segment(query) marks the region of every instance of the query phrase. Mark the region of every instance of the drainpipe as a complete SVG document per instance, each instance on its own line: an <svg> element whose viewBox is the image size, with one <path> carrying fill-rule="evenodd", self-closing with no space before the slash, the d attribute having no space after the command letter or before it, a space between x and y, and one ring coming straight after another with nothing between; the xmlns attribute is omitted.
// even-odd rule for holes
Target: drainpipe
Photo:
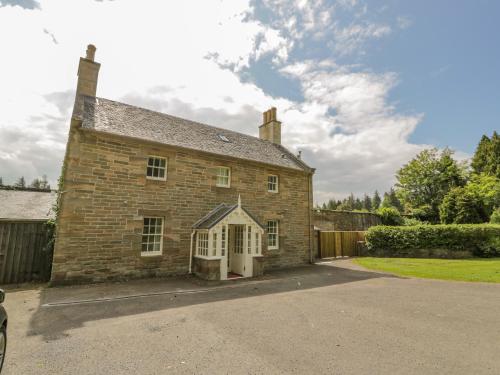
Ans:
<svg viewBox="0 0 500 375"><path fill-rule="evenodd" d="M313 240L314 242L314 232L312 216L312 182L314 170L312 170L308 175L308 208L309 230L309 243L310 263L314 265L315 256L313 251L314 249Z"/></svg>
<svg viewBox="0 0 500 375"><path fill-rule="evenodd" d="M189 272L187 273L191 274L192 272L192 262L193 244L193 239L196 232L197 231L193 231L191 234L190 247L189 267Z"/></svg>

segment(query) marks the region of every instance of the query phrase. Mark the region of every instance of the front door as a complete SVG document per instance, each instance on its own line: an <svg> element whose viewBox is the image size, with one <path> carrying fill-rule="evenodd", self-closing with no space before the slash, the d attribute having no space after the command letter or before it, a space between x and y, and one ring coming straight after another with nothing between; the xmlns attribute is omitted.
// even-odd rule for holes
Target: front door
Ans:
<svg viewBox="0 0 500 375"><path fill-rule="evenodd" d="M230 256L230 262L231 268L230 266L231 271L242 276L244 273L244 225L234 225L233 229L232 253Z"/></svg>

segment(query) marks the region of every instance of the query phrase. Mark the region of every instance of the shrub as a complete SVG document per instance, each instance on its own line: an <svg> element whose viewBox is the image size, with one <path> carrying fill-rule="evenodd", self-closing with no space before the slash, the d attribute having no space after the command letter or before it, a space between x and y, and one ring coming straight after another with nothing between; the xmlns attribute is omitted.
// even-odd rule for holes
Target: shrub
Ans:
<svg viewBox="0 0 500 375"><path fill-rule="evenodd" d="M416 218L410 217L403 217L403 224L401 225L408 226L425 225L429 225L429 223L425 221L422 221Z"/></svg>
<svg viewBox="0 0 500 375"><path fill-rule="evenodd" d="M383 226L377 226L369 228L366 235L368 255L375 255L380 252L387 256L411 256L419 252L414 250L445 250L449 252L462 251L471 251L473 255L483 257L500 256L500 225L483 224L475 225L470 224L458 225L424 225L395 227Z"/></svg>
<svg viewBox="0 0 500 375"><path fill-rule="evenodd" d="M403 224L403 220L399 211L394 207L382 207L377 210L377 214L380 216L382 224L385 225L396 226L401 225Z"/></svg>
<svg viewBox="0 0 500 375"><path fill-rule="evenodd" d="M500 224L500 208L497 208L492 214L490 219L490 223L493 224Z"/></svg>

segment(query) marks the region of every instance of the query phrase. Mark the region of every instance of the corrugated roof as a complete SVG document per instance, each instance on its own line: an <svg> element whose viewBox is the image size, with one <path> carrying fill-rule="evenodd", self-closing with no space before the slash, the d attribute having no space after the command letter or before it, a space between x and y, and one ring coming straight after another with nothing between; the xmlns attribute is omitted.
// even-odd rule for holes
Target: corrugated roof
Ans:
<svg viewBox="0 0 500 375"><path fill-rule="evenodd" d="M0 220L4 219L23 220L47 220L55 217L52 208L56 201L56 192L25 191L21 190L0 190Z"/></svg>
<svg viewBox="0 0 500 375"><path fill-rule="evenodd" d="M118 135L136 138L206 152L300 170L309 171L309 167L284 147L252 136L196 122L106 99L85 96L82 116L82 128Z"/></svg>

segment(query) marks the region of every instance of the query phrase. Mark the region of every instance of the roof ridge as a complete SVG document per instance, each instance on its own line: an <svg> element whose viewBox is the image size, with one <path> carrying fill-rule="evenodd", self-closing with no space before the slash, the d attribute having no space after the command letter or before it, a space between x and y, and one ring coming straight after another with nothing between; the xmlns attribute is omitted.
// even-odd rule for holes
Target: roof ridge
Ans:
<svg viewBox="0 0 500 375"><path fill-rule="evenodd" d="M172 143L165 138L162 143L225 155L247 160L253 160L284 167L300 169L311 172L312 168L298 158L284 146L252 135L192 120L186 119L166 113L113 100L99 97L83 96L85 105L84 114L88 118L82 122L84 128L128 136L140 139L150 139L154 131L161 132L169 137ZM128 121L121 118L117 121L121 113L128 113L129 118L134 117L136 123L144 117L145 119L139 121L147 121L145 136L136 132L127 133L131 128L127 128L125 124L134 125L134 120ZM219 146L207 143L202 147L200 142L211 142L209 136L217 135L224 141L220 136L226 136L230 140L222 153ZM197 134L198 147L192 147L178 136L184 132ZM173 135L168 134L169 124L179 128L178 132ZM272 153L275 162L271 162L261 155ZM99 128L95 124L100 122L103 126ZM155 125L157 130L151 130ZM157 133L153 138L157 139ZM256 156L259 152L261 156ZM245 149L250 150L246 153Z"/></svg>
<svg viewBox="0 0 500 375"><path fill-rule="evenodd" d="M151 109L137 106L137 105L130 104L118 101L100 97L85 96L85 98L93 99L102 100L115 103L133 108L135 108L157 114L170 117L176 119L183 121L187 121L193 124L209 127L215 129L226 132L242 135L253 138L259 141L273 145L277 145L275 143L265 140L255 136L225 128L205 123L200 122L195 120L188 119Z"/></svg>

